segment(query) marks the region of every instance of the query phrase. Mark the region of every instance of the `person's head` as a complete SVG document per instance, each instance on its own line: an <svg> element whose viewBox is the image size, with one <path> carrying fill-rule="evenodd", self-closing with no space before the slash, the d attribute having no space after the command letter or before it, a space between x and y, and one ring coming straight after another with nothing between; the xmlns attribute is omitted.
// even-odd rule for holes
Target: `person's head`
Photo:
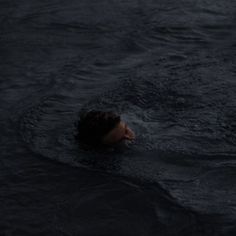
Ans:
<svg viewBox="0 0 236 236"><path fill-rule="evenodd" d="M123 140L127 139L128 140L133 140L135 137L134 132L128 127L126 123L121 120L120 116L112 112L109 112L93 110L81 115L78 124L78 135L79 141L87 145L92 146L103 146L112 145L118 143Z"/></svg>

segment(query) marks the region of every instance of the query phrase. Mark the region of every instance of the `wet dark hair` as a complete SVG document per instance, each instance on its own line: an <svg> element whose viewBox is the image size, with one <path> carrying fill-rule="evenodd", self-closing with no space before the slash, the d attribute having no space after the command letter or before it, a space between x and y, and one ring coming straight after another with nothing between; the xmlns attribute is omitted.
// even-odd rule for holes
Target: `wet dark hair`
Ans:
<svg viewBox="0 0 236 236"><path fill-rule="evenodd" d="M92 110L90 111L85 113L81 113L77 125L77 131L78 131L77 135L78 141L82 144L87 146L91 146L95 147L103 145L102 142L102 138L118 125L121 120L120 116L110 111L104 111Z"/></svg>

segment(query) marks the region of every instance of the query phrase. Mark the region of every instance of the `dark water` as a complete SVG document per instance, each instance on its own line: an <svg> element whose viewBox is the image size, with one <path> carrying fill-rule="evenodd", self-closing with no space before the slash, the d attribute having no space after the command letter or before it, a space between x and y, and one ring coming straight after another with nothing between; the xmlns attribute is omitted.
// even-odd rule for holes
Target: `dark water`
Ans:
<svg viewBox="0 0 236 236"><path fill-rule="evenodd" d="M236 209L236 68L235 64L236 34L236 4L234 0L176 1L141 0L61 1L12 0L0 2L1 33L0 38L1 117L0 202L0 235L82 235L101 236L110 235L139 236L152 235L236 235ZM80 108L87 109L93 108L116 111L136 131L137 141L100 153L82 151L74 139L77 115Z"/></svg>

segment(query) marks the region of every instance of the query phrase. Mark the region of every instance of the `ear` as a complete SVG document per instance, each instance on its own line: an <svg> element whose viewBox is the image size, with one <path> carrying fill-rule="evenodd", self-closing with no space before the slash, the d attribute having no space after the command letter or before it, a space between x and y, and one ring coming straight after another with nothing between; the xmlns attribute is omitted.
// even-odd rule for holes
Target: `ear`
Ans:
<svg viewBox="0 0 236 236"><path fill-rule="evenodd" d="M135 138L135 134L128 126L127 129L128 133L127 131L124 136L126 139L133 140Z"/></svg>

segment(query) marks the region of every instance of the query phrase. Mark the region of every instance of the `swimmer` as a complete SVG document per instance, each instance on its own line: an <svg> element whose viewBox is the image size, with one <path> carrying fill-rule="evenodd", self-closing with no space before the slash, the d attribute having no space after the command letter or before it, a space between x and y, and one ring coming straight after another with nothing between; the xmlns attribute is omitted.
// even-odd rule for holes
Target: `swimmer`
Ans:
<svg viewBox="0 0 236 236"><path fill-rule="evenodd" d="M120 116L112 112L109 112L93 110L81 115L78 124L78 137L79 141L83 144L95 147L104 146L111 146L115 144L119 143L124 140L135 140L135 134L128 126L125 122L121 120Z"/></svg>

